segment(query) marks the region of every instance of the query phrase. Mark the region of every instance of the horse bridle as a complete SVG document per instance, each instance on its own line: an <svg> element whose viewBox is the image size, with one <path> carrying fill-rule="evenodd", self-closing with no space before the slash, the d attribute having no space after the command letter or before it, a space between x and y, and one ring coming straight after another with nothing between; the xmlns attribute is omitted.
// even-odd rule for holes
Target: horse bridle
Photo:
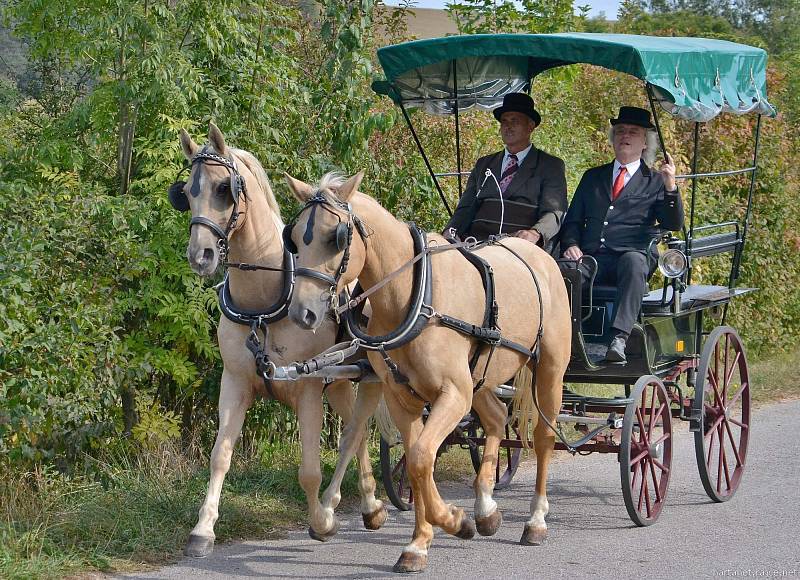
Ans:
<svg viewBox="0 0 800 580"><path fill-rule="evenodd" d="M297 254L297 247L292 239L291 235L299 217L306 209L311 208L311 213L309 217L303 237L303 244L310 245L313 240L314 227L317 208L321 208L336 216L340 221L336 228L335 239L337 250L344 252L340 263L333 276L311 268L299 267L295 270L295 275L319 280L328 285L332 308L338 304L338 296L337 292L339 281L346 271L349 262L354 228L357 229L365 244L368 236L363 223L353 212L350 204L331 200L322 191L318 191L309 198L290 223L285 226L283 232L283 239L285 247L293 254ZM347 221L343 222L337 213L331 210L327 206L343 211L347 216ZM334 312L338 315L337 309L333 308Z"/></svg>
<svg viewBox="0 0 800 580"><path fill-rule="evenodd" d="M205 216L192 216L189 225L189 232L195 225L201 225L210 229L218 238L218 248L223 262L227 255L229 246L229 236L231 232L235 228L240 216L243 212L239 211L240 194L247 198L246 184L238 169L235 161L207 151L207 146L200 151L193 156L189 165L181 170L178 177L184 172L191 169L196 163L223 166L228 170L230 177L230 189L233 201L233 211L224 229L213 220ZM188 211L189 204L184 191L186 182L178 179L170 187L168 192L170 202L174 208L181 212Z"/></svg>

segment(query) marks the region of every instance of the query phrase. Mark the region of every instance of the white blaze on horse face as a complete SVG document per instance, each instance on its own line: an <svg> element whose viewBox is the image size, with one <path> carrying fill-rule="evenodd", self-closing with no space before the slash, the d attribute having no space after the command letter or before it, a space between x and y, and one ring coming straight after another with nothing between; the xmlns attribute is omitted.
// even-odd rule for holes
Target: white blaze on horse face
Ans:
<svg viewBox="0 0 800 580"><path fill-rule="evenodd" d="M201 276L210 276L216 271L219 261L218 237L210 228L200 225L195 225L191 230L189 242L187 249L187 257L193 271ZM211 209L211 205L208 201L213 193L204 194L209 186L211 180L202 169L201 166L196 166L196 175L193 175L187 187L189 191L187 196L190 201L190 205L193 216L204 216L216 220L215 212ZM194 196L191 191L196 185L192 181L197 180L196 187L199 194Z"/></svg>

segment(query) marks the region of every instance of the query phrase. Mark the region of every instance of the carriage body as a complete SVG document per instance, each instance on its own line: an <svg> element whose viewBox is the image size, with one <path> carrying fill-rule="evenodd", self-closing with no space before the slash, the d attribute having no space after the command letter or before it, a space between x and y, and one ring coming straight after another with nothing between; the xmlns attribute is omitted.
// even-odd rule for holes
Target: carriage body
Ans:
<svg viewBox="0 0 800 580"><path fill-rule="evenodd" d="M746 356L738 332L725 324L730 301L755 289L736 287L753 203L761 118L776 115L766 98L766 53L761 49L725 41L695 38L673 38L612 34L571 33L567 34L502 34L459 36L409 42L380 49L377 53L386 78L373 83L373 90L390 98L400 107L445 207L451 211L439 179L456 177L459 193L463 192L459 112L471 108L493 110L509 92L530 91L533 78L543 71L570 64L592 64L631 75L641 81L649 101L663 152L665 148L658 120L658 109L695 124L691 173L677 177L690 183L689 226L676 237L669 235L660 240L684 256L687 268L664 279L664 283L643 298L641 313L628 341L627 364L613 364L603 361L614 288L585 288L577 266L562 268L572 308L572 354L564 383L617 385L620 393L610 396L579 395L565 386L559 430L570 424L579 435L571 441L562 438L555 447L572 451L612 453L618 455L625 505L632 520L643 527L656 521L665 502L671 468L672 418L689 421L695 436L696 459L704 487L710 498L721 503L734 495L744 471L749 430L750 392ZM757 114L752 162L744 168L698 173L699 126L721 113ZM740 219L708 225L695 225L695 201L699 180L747 173L750 178L746 214ZM435 172L407 111L411 108L454 117L456 171ZM726 285L693 284L692 269L698 259L720 254L730 256L730 274ZM470 415L448 442L466 442L473 449L483 443ZM509 451L522 446L511 425L511 435L501 445ZM513 466L510 451L505 466Z"/></svg>

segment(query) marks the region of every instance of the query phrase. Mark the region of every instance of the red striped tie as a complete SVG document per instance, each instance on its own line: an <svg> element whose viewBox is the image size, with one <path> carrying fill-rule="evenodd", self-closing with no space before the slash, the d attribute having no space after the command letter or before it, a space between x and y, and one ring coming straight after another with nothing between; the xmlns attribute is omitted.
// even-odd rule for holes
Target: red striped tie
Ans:
<svg viewBox="0 0 800 580"><path fill-rule="evenodd" d="M514 175L518 168L517 157L515 154L510 154L509 157L507 166L501 177L499 184L500 190L504 194L507 188L510 184L513 179Z"/></svg>

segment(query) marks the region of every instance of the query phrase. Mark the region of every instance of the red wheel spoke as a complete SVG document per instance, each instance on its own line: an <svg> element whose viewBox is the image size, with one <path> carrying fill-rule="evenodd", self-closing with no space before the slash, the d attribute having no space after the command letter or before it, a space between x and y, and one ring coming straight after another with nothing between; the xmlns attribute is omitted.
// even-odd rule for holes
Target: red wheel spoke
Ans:
<svg viewBox="0 0 800 580"><path fill-rule="evenodd" d="M649 470L653 481L655 496L656 503L661 501L659 485L658 479L655 471L655 467L652 458L648 462Z"/></svg>
<svg viewBox="0 0 800 580"><path fill-rule="evenodd" d="M734 405L738 400L741 396L742 394L749 385L747 382L743 382L736 394L732 397L728 403L728 407L730 407Z"/></svg>
<svg viewBox="0 0 800 580"><path fill-rule="evenodd" d="M631 459L631 463L636 463L643 460L648 454L650 450L646 449L636 456L632 458Z"/></svg>
<svg viewBox="0 0 800 580"><path fill-rule="evenodd" d="M655 458L652 458L653 463L665 474L669 472L670 471L669 467L668 467L664 465L659 461Z"/></svg>
<svg viewBox="0 0 800 580"><path fill-rule="evenodd" d="M651 504L651 500L650 496L649 487L647 484L647 479L643 477L643 485L645 501L647 517L651 517L652 511Z"/></svg>
<svg viewBox="0 0 800 580"><path fill-rule="evenodd" d="M722 400L724 403L727 386L728 367L730 349L729 340L729 335L725 333L724 361L723 366L723 376L722 374L723 381L721 397L722 395Z"/></svg>
<svg viewBox="0 0 800 580"><path fill-rule="evenodd" d="M731 449L733 453L736 460L736 465L738 466L744 464L740 456L738 446L734 439L734 437L729 424L727 420L724 423L727 434L731 444Z"/></svg>
<svg viewBox="0 0 800 580"><path fill-rule="evenodd" d="M644 469L641 465L641 463L637 464L638 468L639 467L642 474L641 482L639 486L639 491L638 506L637 511L641 512L642 508L643 501L645 496L647 484L646 478L644 474Z"/></svg>
<svg viewBox="0 0 800 580"><path fill-rule="evenodd" d="M657 422L658 418L662 417L663 413L667 406L666 402L660 405L656 412L652 414L650 427L648 431L648 440L652 439L653 429L657 426ZM662 429L663 427L663 418L662 420Z"/></svg>
<svg viewBox="0 0 800 580"><path fill-rule="evenodd" d="M733 418L729 418L728 421L739 427L744 430L748 430L749 428L749 424L745 423Z"/></svg>
<svg viewBox="0 0 800 580"><path fill-rule="evenodd" d="M722 437L721 427L715 430L718 435L719 451L718 455L717 472L717 490L719 493L722 480L722 473L724 457L725 457L724 448Z"/></svg>
<svg viewBox="0 0 800 580"><path fill-rule="evenodd" d="M727 454L723 453L722 457L723 471L725 476L725 480L727 485L727 490L731 490L731 481L728 463L727 458Z"/></svg>
<svg viewBox="0 0 800 580"><path fill-rule="evenodd" d="M710 438L707 457L706 462L706 468L710 468L713 457L713 453L714 443L716 433L716 429L709 430Z"/></svg>
<svg viewBox="0 0 800 580"><path fill-rule="evenodd" d="M730 371L725 378L725 383L723 389L723 393L727 395L727 387L729 386L734 373L738 367L737 363L738 363L741 353L736 351L736 356L731 366Z"/></svg>
<svg viewBox="0 0 800 580"><path fill-rule="evenodd" d="M716 418L713 424L711 425L706 433L706 437L707 437L717 430L718 427L723 420L724 419L724 415L721 416Z"/></svg>
<svg viewBox="0 0 800 580"><path fill-rule="evenodd" d="M646 431L644 427L644 419L641 413L641 409L637 408L636 411L636 416L638 421L639 426L640 440L644 443L649 446L649 442Z"/></svg>
<svg viewBox="0 0 800 580"><path fill-rule="evenodd" d="M631 490L635 490L637 487L637 480L641 472L640 467L641 467L639 462L634 463L630 462L634 465L633 472L633 476L631 480Z"/></svg>
<svg viewBox="0 0 800 580"><path fill-rule="evenodd" d="M717 376L713 376L709 374L708 379L708 384L712 387L712 391L714 396L714 403L718 406L722 406L722 399L719 390L719 385L718 381Z"/></svg>

